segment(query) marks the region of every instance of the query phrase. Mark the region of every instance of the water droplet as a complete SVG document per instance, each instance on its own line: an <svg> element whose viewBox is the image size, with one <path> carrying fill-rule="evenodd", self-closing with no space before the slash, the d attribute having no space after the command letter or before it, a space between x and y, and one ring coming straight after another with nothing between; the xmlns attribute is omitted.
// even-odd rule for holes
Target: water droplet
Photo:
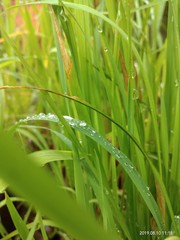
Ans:
<svg viewBox="0 0 180 240"><path fill-rule="evenodd" d="M131 78L132 80L135 79L136 75L136 72L134 70L131 75Z"/></svg>
<svg viewBox="0 0 180 240"><path fill-rule="evenodd" d="M137 100L139 97L139 91L137 89L133 89L133 100Z"/></svg>
<svg viewBox="0 0 180 240"><path fill-rule="evenodd" d="M91 134L89 135L94 136L96 132L95 130L91 130Z"/></svg>
<svg viewBox="0 0 180 240"><path fill-rule="evenodd" d="M108 48L104 48L104 52L108 52Z"/></svg>
<svg viewBox="0 0 180 240"><path fill-rule="evenodd" d="M154 8L150 8L151 19L154 20L155 18Z"/></svg>
<svg viewBox="0 0 180 240"><path fill-rule="evenodd" d="M174 83L176 88L179 87L179 83L177 79L174 81Z"/></svg>
<svg viewBox="0 0 180 240"><path fill-rule="evenodd" d="M129 166L131 170L131 171L135 169L135 167L133 165L129 165Z"/></svg>
<svg viewBox="0 0 180 240"><path fill-rule="evenodd" d="M39 119L43 119L47 117L46 116L44 113L39 113L38 117Z"/></svg>
<svg viewBox="0 0 180 240"><path fill-rule="evenodd" d="M61 6L60 14L62 17L65 13L64 12L64 8L62 7Z"/></svg>
<svg viewBox="0 0 180 240"><path fill-rule="evenodd" d="M144 3L148 5L149 4L149 0L144 0Z"/></svg>
<svg viewBox="0 0 180 240"><path fill-rule="evenodd" d="M82 123L81 121L79 125L82 127L85 127L87 125L86 122L82 121Z"/></svg>
<svg viewBox="0 0 180 240"><path fill-rule="evenodd" d="M102 33L103 31L100 25L99 24L97 28L99 33Z"/></svg>
<svg viewBox="0 0 180 240"><path fill-rule="evenodd" d="M19 122L20 123L24 122L24 120L22 119L20 119Z"/></svg>
<svg viewBox="0 0 180 240"><path fill-rule="evenodd" d="M160 88L163 89L164 87L164 83L162 81L160 84Z"/></svg>
<svg viewBox="0 0 180 240"><path fill-rule="evenodd" d="M65 15L63 18L64 23L65 21L66 23L68 19Z"/></svg>
<svg viewBox="0 0 180 240"><path fill-rule="evenodd" d="M62 18L62 20L66 22L67 20L67 18L63 7L61 7L60 14L60 15Z"/></svg>
<svg viewBox="0 0 180 240"><path fill-rule="evenodd" d="M74 121L70 121L69 123L71 126L75 126L75 122Z"/></svg>
<svg viewBox="0 0 180 240"><path fill-rule="evenodd" d="M73 118L69 116L64 116L64 118L68 121L74 120L73 119Z"/></svg>
<svg viewBox="0 0 180 240"><path fill-rule="evenodd" d="M47 114L47 119L55 122L59 122L59 118L54 114L50 113Z"/></svg>
<svg viewBox="0 0 180 240"><path fill-rule="evenodd" d="M150 192L147 192L148 197L152 196L151 195Z"/></svg>
<svg viewBox="0 0 180 240"><path fill-rule="evenodd" d="M120 153L116 153L115 155L118 159L123 157L122 156Z"/></svg>
<svg viewBox="0 0 180 240"><path fill-rule="evenodd" d="M109 195L109 192L106 188L105 193L107 195Z"/></svg>

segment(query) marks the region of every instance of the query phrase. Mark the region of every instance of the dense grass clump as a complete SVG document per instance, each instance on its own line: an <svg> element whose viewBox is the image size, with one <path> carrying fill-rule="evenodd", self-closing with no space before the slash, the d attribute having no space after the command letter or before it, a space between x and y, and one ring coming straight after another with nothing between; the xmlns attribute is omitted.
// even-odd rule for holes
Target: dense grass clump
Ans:
<svg viewBox="0 0 180 240"><path fill-rule="evenodd" d="M3 0L0 6L0 164L0 239L34 239L93 240L126 239L130 240L149 239L180 239L180 158L179 145L180 128L179 124L180 108L179 82L180 76L180 0L143 1L139 0L105 0L89 1L81 0L63 1L59 0L19 1Z"/></svg>

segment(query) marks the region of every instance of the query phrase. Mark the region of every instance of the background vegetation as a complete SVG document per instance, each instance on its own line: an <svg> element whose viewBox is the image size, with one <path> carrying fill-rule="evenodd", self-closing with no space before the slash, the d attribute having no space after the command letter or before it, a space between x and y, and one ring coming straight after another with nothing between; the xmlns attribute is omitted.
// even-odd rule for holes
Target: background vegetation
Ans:
<svg viewBox="0 0 180 240"><path fill-rule="evenodd" d="M86 0L63 1L59 0L23 1L3 0L0 4L0 162L0 190L1 194L0 211L0 231L1 239L69 239L97 240L104 239L166 239L172 234L176 240L180 235L180 162L179 143L180 129L179 125L180 107L179 83L180 75L180 4L179 0L157 0L153 1L131 0L99 0L94 1Z"/></svg>

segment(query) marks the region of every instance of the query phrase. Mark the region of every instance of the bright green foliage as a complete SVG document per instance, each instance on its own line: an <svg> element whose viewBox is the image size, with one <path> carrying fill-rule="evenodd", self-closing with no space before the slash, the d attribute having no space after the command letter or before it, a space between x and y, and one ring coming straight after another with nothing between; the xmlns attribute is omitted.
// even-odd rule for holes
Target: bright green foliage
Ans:
<svg viewBox="0 0 180 240"><path fill-rule="evenodd" d="M7 167L1 170L0 191L12 189L21 194L29 203L28 211L31 212L31 204L36 207L35 219L30 223L27 221L29 213L22 219L22 228L19 232L19 224L14 232L8 234L0 224L1 235L10 239L13 234L23 236L29 230L28 239L32 238L36 229L40 229L44 239L50 238L44 228L45 224L54 227L55 231L66 239L98 239L104 239L103 230L95 237L95 232L87 231L88 236L83 235L89 223L95 231L100 228L92 218L96 218L107 231L117 235L117 239L155 239L159 237L168 238L171 233L180 237L180 154L179 145L180 129L179 125L180 107L179 81L180 77L180 0L157 0L153 1L129 0L70 0L66 1L56 0L23 1L12 6L11 1L3 0L0 18L0 128L16 138L19 145L27 154L22 155L38 163L35 172L44 174L43 168L47 168L54 180L48 178L45 185L37 176L33 176L27 162L18 162L17 154L11 150L12 157L8 159L10 166L12 161L16 170L24 173L27 177L26 181L16 182L6 164L5 159L1 158L2 166ZM85 223L75 209L76 203L69 208L66 202L62 213L70 220L73 215L82 220L82 228L73 229L74 225L56 215L61 208L55 198L58 189L51 191L52 180L57 188L69 194L90 216ZM40 191L38 186L47 190L47 202ZM8 149L4 150L2 137L1 152L7 159ZM23 192L33 182L30 192ZM47 207L48 200L54 211ZM14 124L20 119L23 124ZM35 185L35 180L44 185ZM48 214L45 218L41 218L41 214ZM139 236L144 230L148 234ZM13 199L9 197L9 207ZM33 191L38 193L34 198ZM12 220L16 222L18 217Z"/></svg>
<svg viewBox="0 0 180 240"><path fill-rule="evenodd" d="M100 228L85 210L81 209L67 194L63 189L58 187L54 180L49 176L49 174L42 170L25 155L8 136L1 132L0 143L2 149L0 154L1 164L1 171L0 169L1 176L7 180L15 191L24 196L37 206L45 214L46 214L62 227L66 230L71 234L79 239L92 239L93 236L97 236L98 239L116 239L113 236L107 233ZM22 221L13 205L8 196L6 196L7 205L10 212L13 220L22 239L26 239L28 232L26 226ZM8 151L9 147L10 147L12 151Z"/></svg>

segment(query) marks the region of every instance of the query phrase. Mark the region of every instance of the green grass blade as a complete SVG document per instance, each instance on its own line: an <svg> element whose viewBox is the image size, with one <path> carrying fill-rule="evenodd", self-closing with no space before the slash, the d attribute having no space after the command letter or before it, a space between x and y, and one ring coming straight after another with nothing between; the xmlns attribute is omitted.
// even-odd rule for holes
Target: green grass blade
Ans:
<svg viewBox="0 0 180 240"><path fill-rule="evenodd" d="M0 179L0 193L4 192L4 191L8 185L4 180Z"/></svg>
<svg viewBox="0 0 180 240"><path fill-rule="evenodd" d="M19 234L23 240L25 240L27 237L29 233L28 229L27 229L26 225L20 216L18 212L12 202L8 195L7 194L5 195L6 199L6 204L12 219L15 226L19 233ZM33 237L32 239L34 239Z"/></svg>
<svg viewBox="0 0 180 240"><path fill-rule="evenodd" d="M50 177L48 173L44 171L31 161L27 157L17 146L13 140L5 134L1 132L0 137L0 165L1 163L0 173L3 179L5 179L11 186L14 190L25 197L34 204L44 213L56 222L62 228L74 236L78 239L83 240L91 240L95 237L97 239L101 240L117 239L113 235L108 232L105 232L86 211L81 208L71 199L66 195L65 191L57 187L55 181Z"/></svg>
<svg viewBox="0 0 180 240"><path fill-rule="evenodd" d="M161 215L158 207L153 197L148 188L141 177L132 163L127 157L126 155L116 148L98 133L95 129L88 125L87 124L86 122L74 119L68 116L64 116L65 119L71 127L79 131L92 139L97 143L98 143L112 155L120 163L122 167L128 175L137 189L140 193L150 211L154 217L156 221L158 226L161 230L163 229L163 225ZM40 120L51 121L59 123L59 119L54 114L54 119L48 117L48 115L44 115L42 119L39 115L36 115L36 117L32 116L25 119L21 119L18 124L25 122L32 120Z"/></svg>
<svg viewBox="0 0 180 240"><path fill-rule="evenodd" d="M72 160L72 151L56 150L40 150L42 151L37 151L30 154L29 153L29 157L41 166L42 166L48 163L52 162L57 161Z"/></svg>
<svg viewBox="0 0 180 240"><path fill-rule="evenodd" d="M146 204L149 209L154 217L160 229L163 229L163 225L160 212L158 207L153 197L148 188L141 177L132 163L121 151L116 148L111 144L97 132L90 126L85 123L85 122L74 119L70 117L65 117L65 118L71 126L92 139L97 143L98 143L118 160L122 167L128 175L137 189L140 193Z"/></svg>

